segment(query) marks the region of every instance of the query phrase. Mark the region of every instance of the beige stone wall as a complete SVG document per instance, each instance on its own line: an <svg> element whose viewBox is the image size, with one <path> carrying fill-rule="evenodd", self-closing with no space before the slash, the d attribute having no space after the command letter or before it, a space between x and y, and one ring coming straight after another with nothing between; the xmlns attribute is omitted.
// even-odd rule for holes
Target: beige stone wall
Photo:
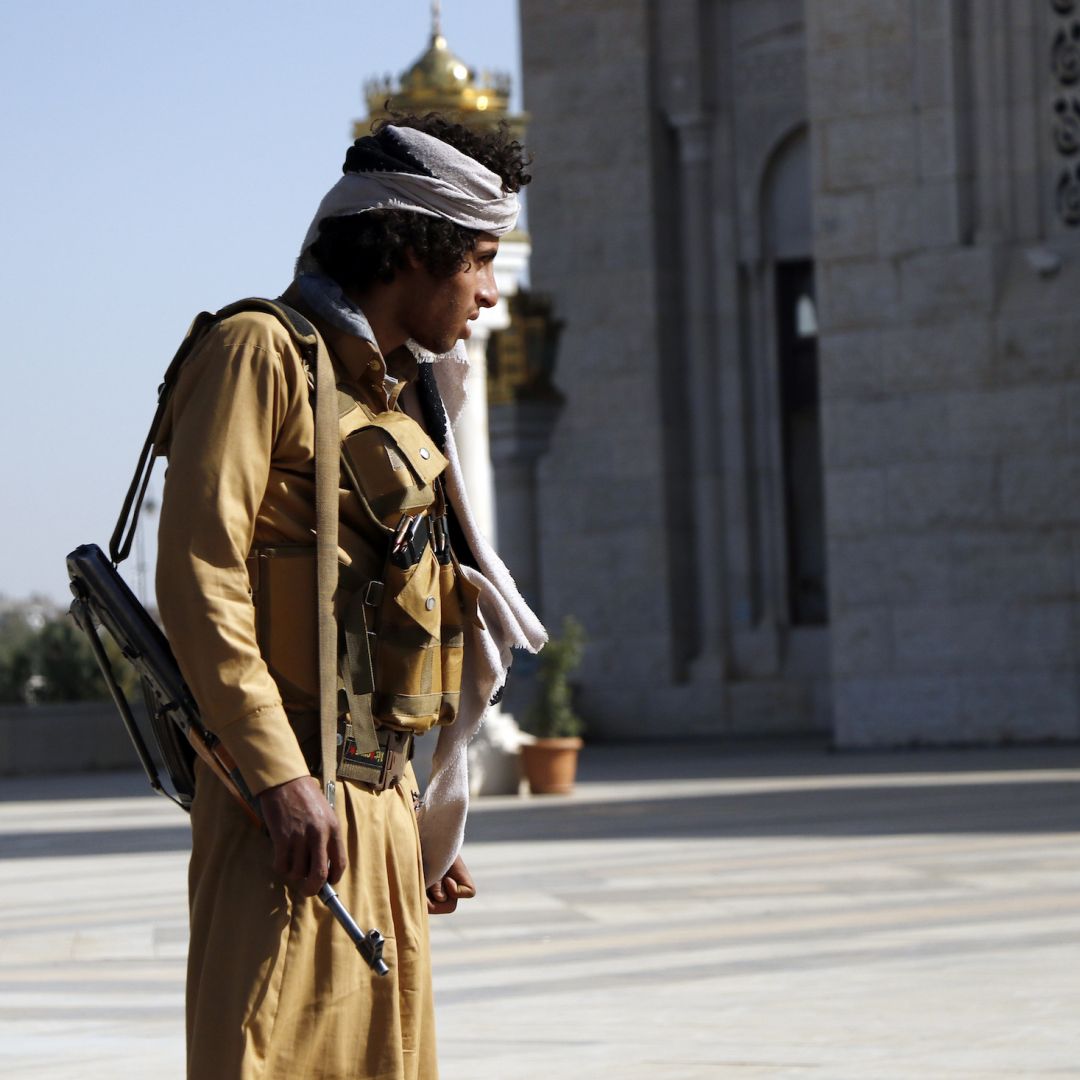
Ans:
<svg viewBox="0 0 1080 1080"><path fill-rule="evenodd" d="M521 0L525 88L539 180L530 193L534 287L550 293L565 324L557 377L568 401L541 469L540 594L547 619L575 612L591 633L582 704L605 734L794 732L830 728L840 746L1080 738L1080 318L1080 237L1057 213L1055 189L1065 163L1053 145L1055 88L1048 59L1054 32L1080 18L1080 4L985 0ZM773 283L775 258L801 257L796 226L778 247L769 229L784 229L791 183L808 132L812 179L808 182L818 303L830 614L828 628L792 627L786 612Z"/></svg>
<svg viewBox="0 0 1080 1080"><path fill-rule="evenodd" d="M557 317L564 322L556 380L566 399L548 454L539 465L541 552L539 575L544 617L556 631L563 615L574 614L585 626L590 642L582 676L583 706L598 733L650 734L655 723L642 695L668 677L671 631L664 578L667 555L659 415L660 382L649 97L648 4L641 0L522 0L524 92L537 180L529 190L529 219L534 242L531 270L532 288L554 296Z"/></svg>
<svg viewBox="0 0 1080 1080"><path fill-rule="evenodd" d="M582 707L603 735L752 734L823 729L828 721L825 632L792 633L785 623L775 369L770 328L746 324L747 312L768 305L774 243L793 239L768 235L764 194L776 157L806 125L800 0L740 0L723 6L695 1L547 3L526 0L521 4L525 94L538 181L530 192L533 287L551 294L564 322L557 379L568 401L538 475L542 507L540 588L544 617L554 626L567 610L582 618L591 639L582 676ZM796 248L809 255L810 220L805 208Z"/></svg>
<svg viewBox="0 0 1080 1080"><path fill-rule="evenodd" d="M1044 211L1050 180L1029 134L1040 129L1050 73L1030 60L1048 53L1046 5L968 5L906 0L810 0L808 84L814 150L816 245L822 324L825 452L830 548L835 737L842 746L1072 737L1079 736L1075 485L1068 482L1076 452L1068 405L1077 395L1075 272L1066 264L1055 279L1040 279L1025 254L1039 244L1075 252L1075 239L1048 228Z"/></svg>

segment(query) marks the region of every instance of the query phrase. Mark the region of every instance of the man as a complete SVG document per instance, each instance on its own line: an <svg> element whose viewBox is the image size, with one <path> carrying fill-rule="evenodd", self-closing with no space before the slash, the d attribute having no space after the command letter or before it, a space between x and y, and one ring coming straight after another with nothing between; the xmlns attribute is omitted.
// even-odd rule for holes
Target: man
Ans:
<svg viewBox="0 0 1080 1080"><path fill-rule="evenodd" d="M187 996L188 1076L194 1080L274 1078L436 1078L427 914L450 912L475 889L459 853L467 801L464 747L505 676L511 645L537 650L546 637L504 568L474 527L457 466L451 425L461 405L469 322L498 299L492 266L500 239L516 222L518 189L528 181L520 146L501 131L483 136L431 115L400 120L353 144L341 178L319 206L284 302L312 321L329 349L337 382L342 479L339 495L339 577L335 606L341 628L337 794L332 808L319 781L318 678L315 608L315 432L308 371L289 331L271 314L244 312L215 323L182 368L157 445L169 460L160 523L157 596L167 635L208 726L231 753L261 809L269 835L259 835L201 763L192 813L191 924ZM360 922L384 932L390 975L377 979L314 895L328 879ZM410 766L411 739L438 724L440 729L431 782L421 801ZM360 748L368 735L398 768L381 776Z"/></svg>

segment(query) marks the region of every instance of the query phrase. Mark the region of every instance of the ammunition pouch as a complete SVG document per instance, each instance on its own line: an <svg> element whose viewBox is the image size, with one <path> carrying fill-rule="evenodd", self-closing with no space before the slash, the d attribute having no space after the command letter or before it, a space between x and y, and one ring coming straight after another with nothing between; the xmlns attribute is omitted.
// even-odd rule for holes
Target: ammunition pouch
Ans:
<svg viewBox="0 0 1080 1080"><path fill-rule="evenodd" d="M440 477L448 463L421 426L399 409L375 412L339 388L338 401L342 470L376 533L386 544L380 580L363 580L355 567L341 570L337 597L339 709L349 727L339 731L339 776L370 783L374 762L387 751L383 728L414 736L455 721L459 708L466 623L477 621L478 590L464 579L450 549ZM310 713L318 703L318 636L315 621L316 556L313 545L283 545L255 547L248 560L260 649L290 714Z"/></svg>
<svg viewBox="0 0 1080 1080"><path fill-rule="evenodd" d="M341 452L343 468L358 495L374 518L386 527L397 523L402 514L413 514L428 509L436 499L435 482L449 463L423 429L405 413L395 410L376 413L339 391L340 421L343 429L349 429L342 439Z"/></svg>
<svg viewBox="0 0 1080 1080"><path fill-rule="evenodd" d="M420 735L437 724L452 724L458 713L461 685L465 603L459 593L460 579L453 564L441 565L429 543L413 566L401 567L389 558L386 563L372 649L373 693L372 711L376 722ZM347 638L356 622L346 617ZM349 657L353 662L356 651L350 642Z"/></svg>
<svg viewBox="0 0 1080 1080"><path fill-rule="evenodd" d="M314 545L284 544L256 547L246 561L256 615L256 632L261 654L280 691L286 711L317 710L319 691L318 656L315 596L316 584L316 550Z"/></svg>

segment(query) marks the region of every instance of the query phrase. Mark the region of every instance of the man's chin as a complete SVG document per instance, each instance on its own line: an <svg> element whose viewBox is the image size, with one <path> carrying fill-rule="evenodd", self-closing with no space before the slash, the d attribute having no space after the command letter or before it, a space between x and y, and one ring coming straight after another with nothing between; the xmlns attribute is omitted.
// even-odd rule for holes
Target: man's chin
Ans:
<svg viewBox="0 0 1080 1080"><path fill-rule="evenodd" d="M418 344L422 346L427 351L435 355L444 355L454 351L458 341L464 340L471 335L471 328L466 328L466 332L458 337L452 339L428 340L416 339Z"/></svg>

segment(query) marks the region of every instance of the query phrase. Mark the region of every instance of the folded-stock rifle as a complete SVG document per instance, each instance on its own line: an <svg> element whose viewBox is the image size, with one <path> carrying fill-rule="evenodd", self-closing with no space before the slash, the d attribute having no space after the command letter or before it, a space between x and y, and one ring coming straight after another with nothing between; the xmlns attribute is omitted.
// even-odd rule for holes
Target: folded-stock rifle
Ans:
<svg viewBox="0 0 1080 1080"><path fill-rule="evenodd" d="M97 663L152 788L189 812L195 789L194 762L196 754L217 777L256 827L266 829L257 800L252 796L234 760L218 738L204 726L197 706L164 635L98 545L81 545L66 557L73 598L71 614L88 639ZM163 784L160 771L137 723L98 632L99 625L106 630L140 678L155 743L173 790ZM317 895L349 935L365 962L380 976L390 971L382 956L384 940L378 930L362 931L327 881Z"/></svg>

